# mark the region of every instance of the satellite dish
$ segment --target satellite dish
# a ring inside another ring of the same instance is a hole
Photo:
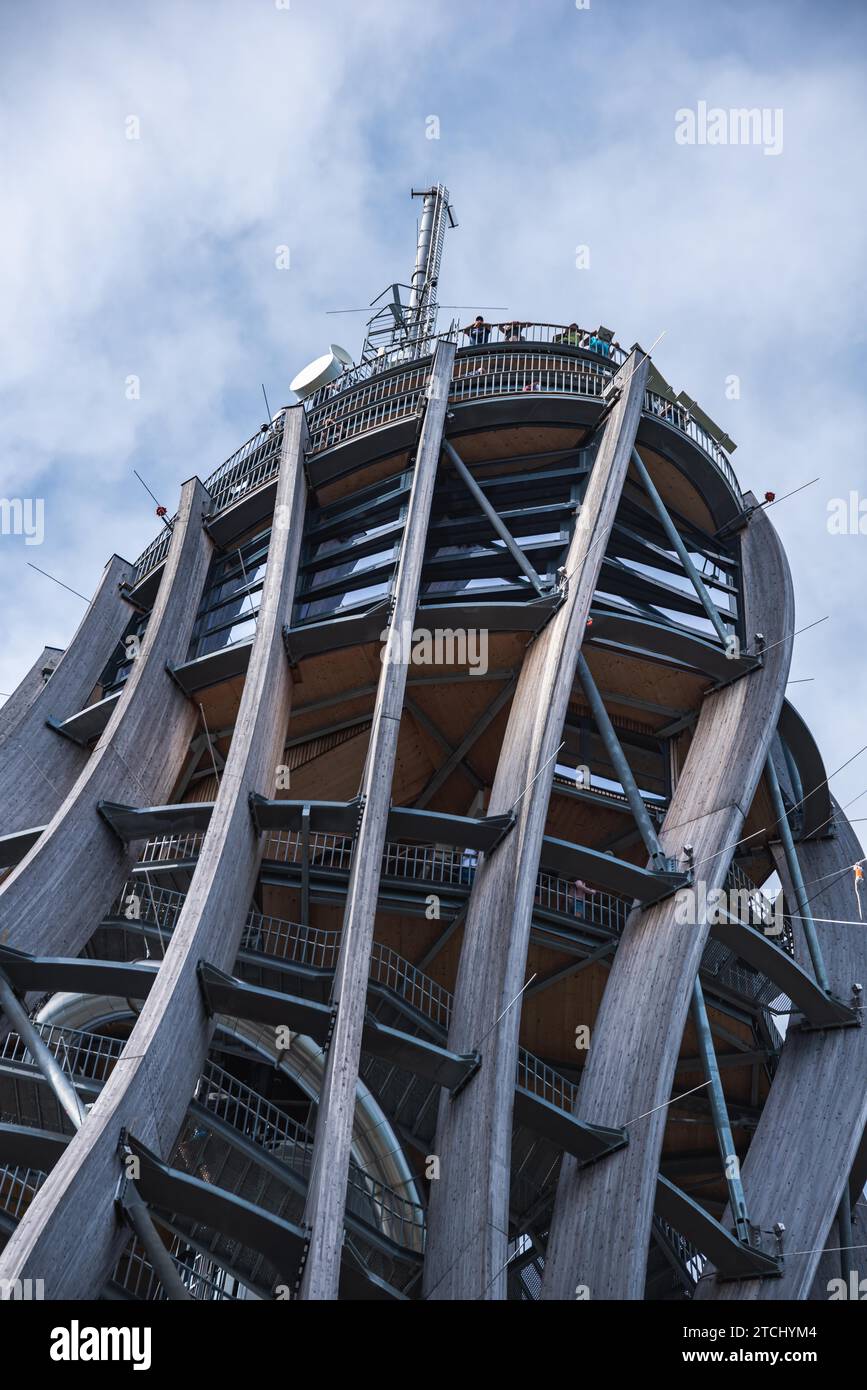
[[[290,384],[290,388],[302,400],[309,396],[341,375],[343,371],[354,364],[351,355],[343,348],[336,344],[332,344],[329,352],[316,359],[298,373]]]

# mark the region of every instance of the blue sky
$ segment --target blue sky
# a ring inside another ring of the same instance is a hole
[[[261,381],[274,409],[289,399],[288,380],[334,338],[358,352],[365,317],[327,318],[325,310],[361,305],[412,268],[415,211],[408,190],[439,178],[449,186],[461,226],[448,236],[440,298],[447,303],[504,305],[523,318],[610,324],[623,344],[665,336],[654,355],[661,372],[699,401],[740,445],[733,459],[743,486],[783,493],[819,475],[821,482],[772,510],[792,561],[800,625],[831,616],[795,642],[791,695],[818,737],[830,772],[867,742],[861,701],[867,648],[865,536],[828,534],[828,501],[855,491],[866,498],[864,369],[866,10],[857,3],[692,3],[595,0],[579,11],[573,0],[311,0],[209,0],[128,5],[33,1],[0,13],[2,151],[0,497],[45,498],[45,543],[0,535],[3,626],[0,690],[10,691],[44,645],[66,643],[84,605],[26,566],[28,559],[88,595],[112,550],[133,560],[156,531],[152,504],[131,471],[136,467],[170,509],[185,477],[206,475],[262,422]],[[783,109],[783,151],[771,158],[759,146],[677,145],[674,112],[698,105]],[[867,788],[867,753],[831,783],[844,802]],[[289,245],[291,269],[275,268],[275,247]],[[590,247],[590,269],[576,269],[576,246]],[[140,378],[140,400],[127,400],[126,379]],[[740,378],[740,399],[726,398],[729,377]],[[138,119],[140,139],[126,139],[130,115]],[[439,139],[428,139],[429,116],[439,118]],[[867,818],[867,795],[850,810]]]

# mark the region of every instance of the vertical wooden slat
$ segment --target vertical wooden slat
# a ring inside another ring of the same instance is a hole
[[[425,1263],[425,1297],[444,1299],[504,1298],[508,1215],[510,1147],[521,1004],[513,1001],[523,986],[536,878],[556,758],[590,606],[625,479],[642,406],[648,364],[632,355],[618,374],[622,392],[606,422],[566,560],[568,583],[564,602],[527,650],[514,696],[491,795],[489,814],[517,813],[515,827],[493,854],[483,859],[477,871],[467,913],[449,1041],[452,1051],[481,1050],[482,1069],[456,1099],[442,1095],[435,1148],[441,1176],[432,1184]]]
[[[337,1011],[318,1108],[312,1171],[304,1217],[312,1235],[301,1290],[302,1299],[335,1299],[337,1295],[347,1181],[370,956],[373,939],[382,858],[408,666],[403,634],[414,624],[432,499],[442,443],[455,348],[451,343],[439,342],[432,365],[426,409],[417,450],[412,488],[395,584],[390,631],[398,635],[398,646],[382,664],[362,786],[363,802],[347,892],[340,951],[332,995]]]
[[[282,639],[282,626],[290,620],[306,501],[303,461],[306,427],[301,406],[287,411],[272,534],[256,630],[242,697],[217,799],[192,881],[158,975],[126,1046],[89,1116],[46,1181],[0,1258],[1,1277],[23,1278],[39,1269],[48,1298],[86,1298],[102,1287],[128,1234],[119,1229],[113,1211],[114,1190],[122,1172],[116,1150],[122,1127],[129,1130],[148,1147],[168,1159],[205,1059],[213,1028],[203,1004],[196,972],[202,958],[224,970],[232,969],[249,909],[261,856],[260,839],[249,811],[250,792],[272,795],[285,741],[293,685]]]
[[[184,660],[214,545],[201,524],[210,496],[195,477],[184,484],[169,552],[147,630],[114,712],[92,754],[38,841],[0,888],[0,938],[12,947],[43,954],[76,954],[86,942],[124,880],[133,858],[98,814],[99,800],[139,805],[159,804],[167,799],[183,760],[199,714],[167,674],[166,662]]]
[[[601,1163],[580,1171],[571,1157],[564,1156],[547,1250],[543,1298],[574,1299],[579,1284],[588,1287],[590,1299],[642,1299],[661,1146],[683,1032],[708,930],[706,919],[694,925],[677,922],[674,897],[643,911],[632,911],[624,929],[592,1032],[588,1059],[581,1081],[576,1112],[585,1122],[627,1126],[629,1144]],[[697,880],[703,880],[708,892],[721,887],[763,768],[784,695],[794,630],[794,602],[788,565],[777,535],[763,511],[756,511],[741,544],[747,633],[765,633],[768,647],[762,668],[705,697],[691,746],[659,836],[667,854],[680,857],[685,843],[693,845]]]
[[[68,647],[61,655],[47,684],[40,682],[41,661],[28,677],[40,681],[22,711],[19,693],[15,691],[0,713],[0,835],[45,824],[55,812],[88,760],[88,751],[56,733],[45,723],[48,717],[63,720],[78,712],[86,703],[133,612],[121,598],[118,585],[132,574],[132,565],[113,555],[105,567],[98,587]]]

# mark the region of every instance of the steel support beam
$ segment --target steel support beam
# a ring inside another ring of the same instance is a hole
[[[536,880],[557,753],[593,595],[620,498],[639,421],[647,368],[632,355],[616,378],[615,401],[605,423],[566,560],[566,580],[561,604],[527,649],[512,704],[491,798],[490,814],[515,812],[516,827],[493,854],[484,856],[476,872],[467,913],[449,1042],[452,1051],[481,1050],[482,1068],[458,1097],[441,1099],[434,1152],[440,1157],[441,1178],[432,1184],[425,1268],[425,1297],[440,1299],[500,1299],[506,1295],[510,1152],[520,1012]]]
[[[709,620],[724,646],[727,644],[730,634],[712,600],[700,574],[696,568],[669,514],[637,449],[633,449],[632,462],[637,471],[643,487],[672,546],[679,558],[693,586]]]
[[[0,970],[0,1004],[9,1022],[24,1043],[74,1127],[78,1129],[86,1117],[87,1111],[72,1083],[54,1055],[46,1045],[5,975]]]
[[[443,447],[459,476],[487,518],[521,571],[540,596],[544,596],[549,590],[539,576],[524,552],[516,542],[496,511],[449,440],[444,438]]]
[[[362,787],[363,804],[348,885],[341,944],[332,997],[337,1010],[319,1102],[310,1183],[305,1211],[305,1224],[312,1232],[300,1290],[302,1300],[334,1300],[338,1293],[345,1202],[370,957],[376,914],[382,852],[384,847],[410,653],[406,649],[405,630],[412,630],[418,603],[424,552],[442,443],[454,357],[454,345],[441,341],[437,346],[432,365],[394,591],[387,649],[380,676]]]
[[[800,917],[801,925],[815,972],[817,982],[822,990],[828,993],[830,986],[798,856],[792,835],[773,758],[769,753],[766,763],[766,776],[773,809]]]
[[[624,790],[634,819],[654,868],[663,873],[671,867],[670,862],[662,850],[656,830],[642,798],[638,787],[583,653],[579,651],[576,658],[576,671],[589,705],[597,728],[617,776]]]
[[[121,1203],[124,1216],[142,1246],[168,1297],[176,1301],[192,1301],[192,1295],[183,1283],[176,1266],[157,1231],[147,1206],[133,1183],[129,1183]]]
[[[704,1074],[709,1083],[708,1092],[714,1126],[728,1188],[736,1233],[739,1240],[746,1244],[750,1244],[750,1229],[745,1195],[740,1177],[738,1157],[734,1142],[702,988],[697,976],[693,988],[692,1012]]]
[[[446,753],[446,763],[442,766],[448,766],[449,773],[459,767],[478,792],[484,785],[483,779],[478,776],[462,754],[455,750],[435,724],[416,703],[407,696],[405,700],[405,708],[413,717],[419,726],[425,730],[439,745]],[[426,788],[414,804],[418,808],[422,808],[430,799],[425,793]]]

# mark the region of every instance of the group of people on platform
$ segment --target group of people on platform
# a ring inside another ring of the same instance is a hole
[[[473,346],[481,346],[488,343],[495,328],[500,330],[503,343],[518,343],[526,341],[523,330],[531,326],[530,321],[521,321],[515,320],[499,323],[489,323],[479,314],[462,331]],[[606,357],[611,357],[612,344],[597,333],[589,334],[581,330],[577,323],[573,322],[552,338],[552,343],[578,347],[582,347]]]

